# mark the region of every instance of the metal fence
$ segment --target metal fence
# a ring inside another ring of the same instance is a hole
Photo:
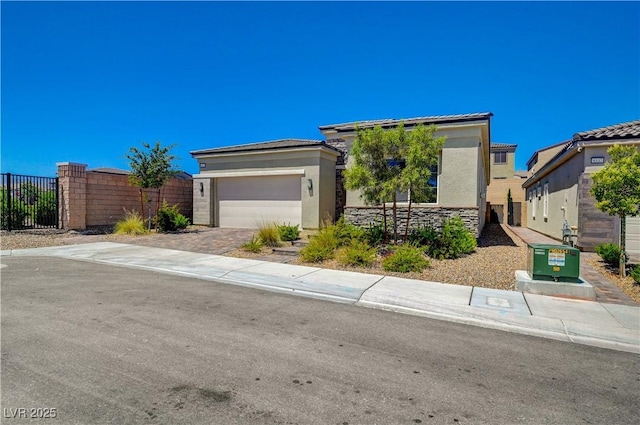
[[[58,228],[58,178],[21,175],[16,175],[9,173],[1,173],[1,180],[0,204],[1,208],[0,228],[7,231],[25,229],[52,228]]]

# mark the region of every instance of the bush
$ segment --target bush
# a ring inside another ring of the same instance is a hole
[[[142,217],[138,212],[134,210],[129,211],[125,210],[124,218],[117,222],[115,226],[114,233],[117,234],[121,234],[138,235],[147,234],[148,230]]]
[[[50,191],[41,192],[38,197],[34,207],[34,222],[40,225],[47,226],[55,225],[57,212],[56,195],[54,191],[50,190]]]
[[[281,246],[281,242],[278,227],[275,223],[269,222],[264,222],[258,226],[258,237],[262,244],[269,247],[277,247]]]
[[[25,227],[24,221],[28,215],[27,209],[23,202],[19,199],[14,197],[11,200],[11,213],[10,211],[11,227],[13,230],[22,229]],[[3,189],[0,193],[0,228],[4,230],[8,229],[9,219],[9,205],[7,197],[7,191]]]
[[[384,270],[388,271],[405,273],[410,272],[420,272],[431,265],[429,262],[424,256],[422,250],[415,246],[406,244],[398,246],[392,254],[383,260],[382,264]]]
[[[453,259],[458,258],[463,255],[470,254],[475,250],[477,243],[475,236],[466,228],[461,218],[457,216],[444,221],[442,229],[435,242],[428,246],[426,251],[431,257],[441,259]]]
[[[278,226],[278,230],[279,236],[282,241],[296,241],[299,237],[300,231],[298,225],[293,226],[289,224],[289,225],[282,224]]]
[[[416,229],[412,229],[408,236],[408,242],[411,244],[422,247],[430,247],[436,244],[438,240],[439,234],[432,226],[425,225]]]
[[[619,266],[620,256],[620,249],[618,245],[614,243],[606,243],[595,246],[596,253],[600,256],[607,265],[615,267]]]
[[[307,245],[300,250],[300,256],[303,261],[308,262],[320,262],[333,257],[335,249],[340,245],[340,241],[337,235],[337,231],[336,226],[330,225],[319,230],[317,234],[312,237]]]
[[[259,238],[257,238],[253,235],[250,241],[242,245],[242,249],[246,251],[256,253],[260,252],[263,246],[263,245]]]
[[[631,277],[632,277],[636,284],[640,284],[640,265],[635,265],[630,271],[629,273]]]
[[[363,241],[353,240],[350,245],[342,248],[338,252],[336,256],[339,263],[344,265],[369,267],[376,259],[376,250]]]
[[[188,226],[189,222],[187,218],[179,212],[178,203],[170,207],[164,199],[161,208],[160,208],[156,217],[156,223],[160,232],[170,232],[184,229]]]
[[[364,237],[366,241],[368,241],[369,245],[374,246],[382,245],[385,241],[385,234],[384,225],[381,223],[371,223],[368,228],[364,232]]]
[[[325,228],[333,227],[336,237],[337,237],[339,246],[345,246],[350,245],[352,240],[365,240],[366,235],[365,230],[359,227],[349,223],[345,223],[344,216],[341,216],[335,224],[331,225],[325,226]]]

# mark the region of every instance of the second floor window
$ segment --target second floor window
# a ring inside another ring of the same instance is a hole
[[[505,151],[497,151],[499,152],[494,152],[494,163],[497,164],[505,164],[507,161],[507,152]]]

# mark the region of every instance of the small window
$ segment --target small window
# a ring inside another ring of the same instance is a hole
[[[506,164],[507,160],[507,152],[505,151],[497,151],[499,152],[494,152],[494,164]]]
[[[549,183],[545,183],[544,185],[543,194],[543,217],[546,218],[548,217],[549,197]]]

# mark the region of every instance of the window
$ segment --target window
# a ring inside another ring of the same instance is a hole
[[[418,196],[409,193],[410,198],[412,202],[417,203],[437,203],[438,176],[438,165],[430,166],[431,175],[428,181],[424,182],[423,188],[423,193]]]
[[[546,218],[548,217],[549,191],[549,183],[545,183],[544,185],[543,194],[543,217]]]
[[[538,199],[535,195],[533,198],[533,204],[531,209],[532,211],[532,217],[535,221],[536,216],[537,202],[537,200]]]
[[[507,152],[505,151],[497,151],[499,152],[494,152],[494,164],[506,164],[507,160]]]
[[[422,187],[422,193],[416,194],[412,194],[411,191],[407,192],[398,192],[395,199],[399,202],[408,202],[410,198],[412,203],[437,203],[438,173],[438,166],[436,165],[430,167],[431,174],[429,180],[425,182]],[[407,163],[403,160],[395,161],[397,160],[388,159],[387,162],[389,166],[404,168]]]

